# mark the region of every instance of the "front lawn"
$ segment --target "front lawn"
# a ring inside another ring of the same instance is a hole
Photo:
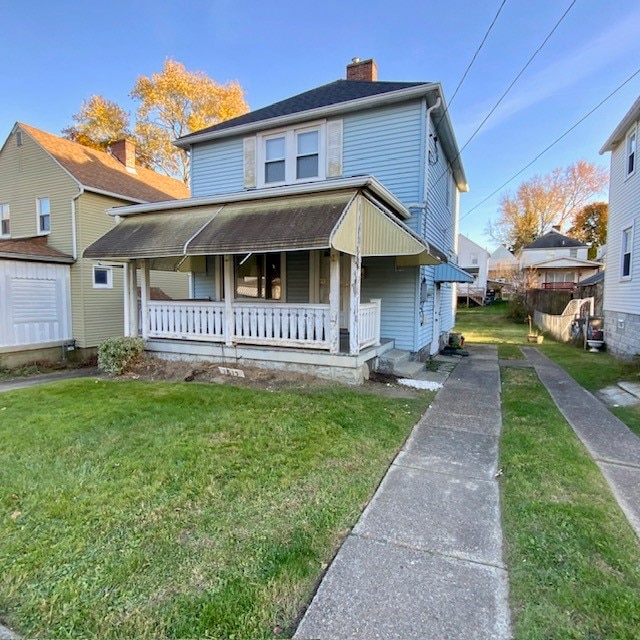
[[[29,637],[172,638],[198,637],[243,639],[287,637],[341,540],[356,520],[405,438],[432,396],[396,400],[339,388],[272,393],[226,386],[80,380],[7,393],[0,396],[0,576],[0,621]]]

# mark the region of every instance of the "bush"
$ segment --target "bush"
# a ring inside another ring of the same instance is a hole
[[[144,350],[145,342],[142,338],[125,337],[109,338],[99,345],[98,352],[98,367],[105,372],[118,375],[124,372],[140,358]]]
[[[523,300],[518,298],[514,298],[508,302],[506,314],[505,314],[507,318],[512,320],[516,322],[520,322],[524,323],[527,319],[529,312]]]

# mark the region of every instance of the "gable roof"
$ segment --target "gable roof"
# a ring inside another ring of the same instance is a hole
[[[259,122],[277,117],[301,113],[311,110],[359,99],[383,94],[394,91],[430,84],[423,82],[398,82],[345,80],[341,79],[310,90],[237,117],[187,135],[180,138],[180,142],[188,142],[190,138],[212,132],[220,131],[242,125]]]
[[[123,164],[109,153],[90,148],[19,122],[16,126],[26,133],[48,153],[65,170],[83,187],[87,190],[123,198],[135,202],[155,202],[172,199],[189,197],[189,189],[185,184],[178,180],[141,167],[136,167],[136,173],[130,173]]]
[[[468,191],[468,186],[457,143],[440,83],[429,82],[405,82],[338,80],[333,82],[202,130],[191,133],[174,141],[174,145],[187,150],[194,144],[227,137],[253,134],[257,132],[298,123],[410,100],[426,98],[428,106],[434,109],[432,116],[436,124],[439,140],[451,164],[455,181],[460,191]]]
[[[71,263],[75,261],[73,257],[63,253],[51,247],[47,243],[47,236],[37,236],[24,238],[0,240],[0,258],[46,262]]]
[[[613,151],[618,144],[624,139],[628,130],[640,117],[640,96],[634,103],[631,108],[624,117],[602,147],[599,152],[601,155],[608,151]]]
[[[586,244],[573,238],[564,235],[554,230],[552,230],[522,248],[525,250],[530,249],[553,248],[567,248],[586,247]]]

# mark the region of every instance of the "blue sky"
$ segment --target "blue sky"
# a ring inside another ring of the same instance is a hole
[[[408,81],[440,81],[449,100],[502,0],[402,0],[307,3],[216,0],[173,2],[166,0],[91,2],[2,1],[1,17],[5,26],[0,61],[2,96],[0,103],[0,136],[4,139],[17,119],[56,134],[69,123],[85,98],[99,93],[133,111],[128,95],[137,77],[159,71],[168,56],[185,64],[189,70],[201,70],[220,83],[234,78],[243,85],[250,108],[256,108],[345,76],[345,66],[354,56],[376,59],[381,80]],[[640,4],[608,0],[578,0],[559,27],[462,156],[471,191],[461,196],[461,231],[483,246],[495,246],[484,233],[488,219],[496,219],[499,194],[468,213],[640,67]],[[449,112],[461,147],[570,5],[570,0],[508,0]],[[508,187],[514,190],[522,180],[583,159],[608,167],[608,156],[598,156],[598,150],[640,93],[640,74]]]

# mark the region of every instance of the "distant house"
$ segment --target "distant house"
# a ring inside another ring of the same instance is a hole
[[[541,289],[554,289],[573,290],[578,282],[598,272],[602,267],[601,263],[587,259],[588,245],[575,239],[562,234],[555,228],[522,248],[518,256],[521,270],[527,270],[531,271],[530,286]]]
[[[73,345],[80,349],[94,349],[104,338],[123,334],[123,266],[82,259],[83,249],[115,225],[114,219],[106,214],[106,209],[115,206],[186,197],[189,189],[181,182],[135,165],[135,148],[131,143],[123,141],[112,146],[111,154],[91,149],[18,122],[0,150],[0,361],[7,366],[35,359],[60,358],[62,345]],[[173,297],[188,297],[188,275],[154,272],[154,284]]]
[[[519,270],[520,266],[518,258],[502,244],[489,256],[488,267],[488,275],[489,279],[499,282],[504,282],[512,277],[513,273]]]
[[[462,234],[458,235],[458,266],[473,277],[473,282],[469,283],[461,283],[457,285],[457,291],[458,301],[466,300],[467,304],[472,301],[479,305],[483,305],[486,297],[487,290],[488,268],[489,253],[485,249]]]
[[[147,350],[163,357],[179,357],[221,361],[230,358],[267,367],[295,369],[359,383],[392,350],[395,361],[422,360],[439,352],[454,324],[454,282],[471,280],[456,264],[455,248],[459,193],[468,187],[441,86],[437,83],[378,81],[375,61],[355,59],[347,68],[347,77],[178,139],[176,145],[191,152],[192,199],[111,209],[123,221],[84,252],[89,258],[117,260],[142,273],[142,320],[139,326],[133,313],[129,332],[147,337]],[[149,263],[159,260],[191,269],[194,301],[162,304],[147,300]]]
[[[640,97],[624,117],[601,149],[599,153],[611,152],[609,195],[609,212],[604,289],[605,339],[608,349],[616,354],[629,357],[640,353],[640,169],[638,165],[637,141],[640,134]]]

